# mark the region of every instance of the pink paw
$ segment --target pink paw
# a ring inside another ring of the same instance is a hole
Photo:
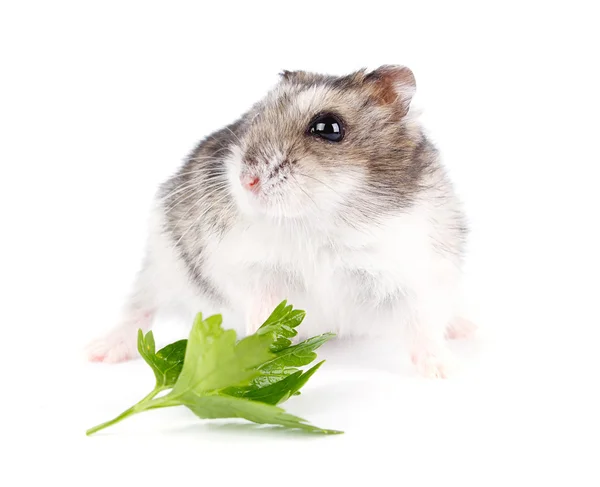
[[[154,311],[139,311],[131,314],[117,327],[112,330],[105,336],[93,341],[86,348],[88,359],[93,362],[116,363],[122,362],[136,358],[138,354],[137,347],[137,338],[139,329],[146,331],[151,327]]]
[[[131,333],[126,334],[122,332],[118,332],[109,334],[105,337],[95,340],[89,344],[86,351],[89,360],[93,362],[116,363],[123,362],[135,358],[137,355],[136,331],[130,330]]]
[[[463,318],[456,318],[449,324],[446,330],[446,338],[451,339],[464,339],[469,338],[474,335],[477,329],[476,325],[470,321]]]
[[[411,359],[417,370],[420,375],[426,378],[447,378],[451,376],[454,368],[454,361],[448,352],[437,353],[433,353],[426,351],[416,351],[411,354]]]

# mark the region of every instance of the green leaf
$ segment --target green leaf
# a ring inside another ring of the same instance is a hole
[[[264,372],[256,378],[252,380],[248,387],[261,388],[275,383],[285,378],[290,375],[295,373],[299,371],[299,369],[294,367],[286,367],[281,369]]]
[[[310,338],[296,345],[285,348],[275,353],[275,357],[269,361],[266,362],[259,367],[262,372],[267,374],[272,373],[278,373],[288,367],[297,367],[309,364],[316,359],[317,355],[314,351],[336,335],[332,333],[326,333],[324,334]]]
[[[248,383],[260,374],[256,367],[272,358],[269,348],[274,340],[273,333],[251,335],[236,343],[236,334],[234,330],[224,330],[221,325],[222,317],[217,315],[204,319],[199,313],[196,318],[188,340],[183,368],[169,396],[174,397],[190,392],[197,394],[205,394],[229,387],[243,385]]]
[[[292,305],[287,305],[287,301],[283,301],[273,312],[265,322],[259,329],[257,333],[259,334],[271,332],[275,333],[275,340],[271,347],[271,351],[275,352],[290,346],[292,341],[290,339],[297,335],[295,328],[301,324],[305,316],[305,312],[301,310],[294,310]]]
[[[308,380],[318,369],[325,361],[321,361],[306,372],[299,370],[277,381],[262,387],[236,388],[223,390],[223,393],[237,397],[241,397],[252,400],[275,405],[285,401],[297,393],[299,389],[305,385]]]
[[[305,372],[296,367],[310,364],[316,357],[314,351],[334,335],[325,334],[291,346],[291,340],[297,333],[295,329],[304,319],[304,311],[296,310],[284,300],[255,334],[237,342],[235,331],[222,329],[222,317],[218,315],[203,319],[201,314],[197,314],[188,340],[180,340],[156,352],[153,334],[138,331],[138,351],[152,369],[156,378],[156,387],[140,401],[111,420],[100,424],[87,431],[88,436],[115,424],[135,414],[152,409],[184,405],[203,418],[243,418],[258,423],[279,425],[319,433],[332,434],[340,431],[326,430],[307,424],[305,420],[286,413],[275,405],[299,394],[299,390],[324,362],[320,362]],[[171,388],[171,392],[161,397],[155,397],[162,391]]]
[[[198,416],[204,419],[233,418],[242,418],[256,423],[263,424],[281,425],[287,428],[300,429],[311,432],[325,434],[340,434],[340,431],[323,429],[306,423],[306,420],[287,413],[282,409],[272,405],[236,397],[216,395],[205,396],[187,395],[182,398],[184,404]]]
[[[285,401],[290,397],[297,394],[299,390],[322,364],[321,362],[304,373],[295,366],[309,365],[317,356],[314,350],[336,335],[328,333],[307,340],[296,345],[282,350],[274,354],[274,358],[258,367],[262,374],[252,380],[250,384],[244,387],[237,387],[225,389],[222,393],[238,397],[242,397],[271,404],[278,404]]]
[[[156,388],[162,389],[172,387],[178,379],[183,366],[187,340],[180,340],[165,347],[155,353],[155,343],[152,331],[148,332],[145,337],[141,329],[138,332],[138,350],[141,356],[152,369],[156,378]]]
[[[238,397],[243,397],[253,400],[273,404],[279,404],[298,392],[323,362],[304,373],[296,367],[307,365],[317,358],[317,354],[313,352],[327,341],[336,335],[329,333],[312,338],[293,346],[281,350],[274,354],[274,358],[258,367],[263,374],[252,380],[250,384],[244,387],[237,387],[225,389],[222,393]]]
[[[241,397],[270,404],[276,404],[288,398],[289,396],[289,391],[295,383],[303,374],[302,370],[298,370],[294,373],[285,377],[281,377],[269,384],[258,386],[260,387],[253,386],[229,388],[220,391],[224,394],[236,397]]]
[[[261,327],[264,328],[268,326],[277,322],[283,318],[293,309],[293,305],[287,305],[287,300],[283,300],[273,311]]]

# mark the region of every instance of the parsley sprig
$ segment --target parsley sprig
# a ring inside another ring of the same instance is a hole
[[[300,368],[313,362],[317,357],[315,350],[335,335],[330,333],[313,337],[294,345],[291,339],[297,335],[296,329],[304,319],[306,312],[295,309],[284,300],[273,312],[256,333],[238,341],[235,331],[222,329],[222,316],[216,315],[204,319],[201,313],[197,315],[188,339],[180,340],[164,347],[156,353],[154,337],[151,331],[144,335],[142,330],[138,330],[138,352],[153,370],[156,380],[155,388],[139,402],[113,419],[89,429],[86,434],[90,435],[135,414],[152,409],[176,406],[186,406],[199,417],[205,419],[228,418],[242,418],[256,423],[275,425],[322,434],[337,434],[341,431],[324,429],[311,425],[305,420],[286,412],[277,405],[298,394],[300,390],[325,361],[320,362],[306,370]],[[170,391],[158,397],[163,391]]]

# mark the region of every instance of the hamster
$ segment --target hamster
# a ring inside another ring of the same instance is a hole
[[[341,336],[382,336],[400,331],[414,365],[426,377],[447,377],[454,363],[445,340],[471,333],[473,325],[460,317],[458,307],[462,265],[468,231],[464,213],[434,145],[428,139],[411,104],[416,87],[414,74],[407,67],[386,65],[370,72],[364,69],[342,77],[298,71],[284,71],[271,91],[236,121],[202,140],[179,170],[159,188],[151,218],[145,258],[124,311],[121,324],[88,347],[90,360],[116,363],[135,357],[137,329],[149,330],[157,312],[174,306],[192,313],[224,313],[226,325],[242,335],[254,333],[277,304],[285,299],[308,313],[300,329],[302,337],[331,331]]]

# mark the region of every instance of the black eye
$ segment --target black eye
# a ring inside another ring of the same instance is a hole
[[[331,114],[324,114],[318,116],[312,121],[308,131],[312,135],[317,136],[332,142],[338,142],[342,140],[344,136],[344,128],[342,122],[335,116]]]

